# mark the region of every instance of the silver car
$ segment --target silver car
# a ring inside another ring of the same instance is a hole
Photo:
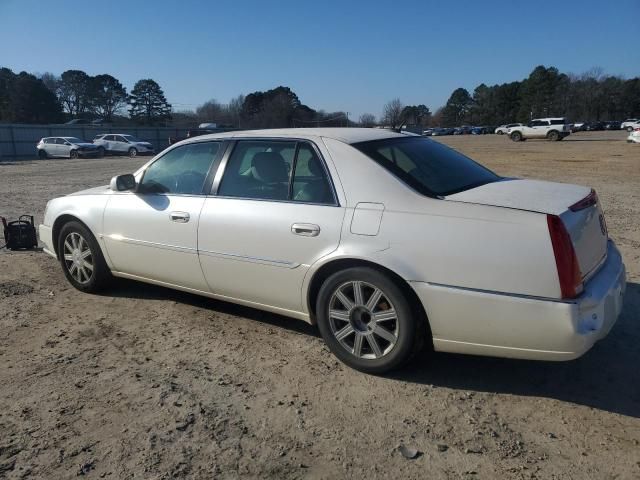
[[[42,159],[53,157],[74,158],[92,156],[99,156],[100,152],[95,145],[75,137],[46,137],[41,139],[37,145],[38,157]]]

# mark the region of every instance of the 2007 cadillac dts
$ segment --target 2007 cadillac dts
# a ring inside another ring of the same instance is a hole
[[[383,130],[346,128],[249,131],[202,136],[175,144],[134,173],[114,177],[109,185],[50,200],[39,233],[48,253],[59,259],[68,281],[81,291],[92,292],[104,287],[112,276],[136,279],[271,311],[317,324],[326,343],[340,360],[362,371],[380,373],[398,367],[425,342],[442,351],[542,360],[566,360],[578,357],[609,332],[621,310],[626,271],[617,248],[608,237],[605,221],[595,192],[582,186],[500,177],[461,154],[435,141]]]

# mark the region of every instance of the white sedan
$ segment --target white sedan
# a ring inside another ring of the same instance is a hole
[[[574,185],[500,177],[467,157],[433,140],[376,129],[343,128],[248,131],[201,136],[174,144],[134,173],[115,176],[109,185],[50,200],[39,232],[47,253],[58,259],[69,282],[80,291],[94,292],[105,287],[112,276],[140,280],[274,312],[316,324],[330,349],[343,362],[362,371],[380,373],[398,367],[425,343],[439,351],[542,360],[569,360],[580,356],[609,332],[621,311],[626,272],[619,252],[608,236],[600,204],[594,190]]]

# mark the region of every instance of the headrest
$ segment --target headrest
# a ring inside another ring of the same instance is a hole
[[[285,160],[279,153],[273,152],[262,152],[255,154],[252,160],[253,174],[257,180],[268,183],[288,182],[289,176],[287,166]]]

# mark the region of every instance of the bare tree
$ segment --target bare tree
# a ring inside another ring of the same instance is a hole
[[[222,117],[226,114],[225,109],[217,100],[212,99],[199,106],[196,110],[196,114],[200,122],[213,122],[222,123]]]
[[[403,122],[402,116],[403,118],[402,112],[404,107],[402,103],[398,97],[385,104],[383,108],[382,118],[382,122],[386,125],[396,129],[401,127]]]
[[[363,113],[359,118],[359,122],[360,126],[369,128],[375,126],[376,124],[376,118],[373,114],[367,113]]]

